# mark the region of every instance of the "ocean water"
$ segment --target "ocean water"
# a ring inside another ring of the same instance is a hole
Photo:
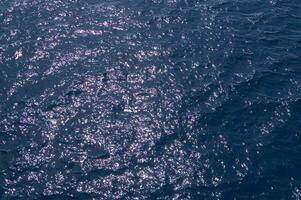
[[[116,199],[136,200],[151,199],[196,200],[284,199],[301,200],[301,0],[83,0],[1,0],[0,5],[0,199],[50,199],[54,200],[71,199],[85,200],[92,199]]]

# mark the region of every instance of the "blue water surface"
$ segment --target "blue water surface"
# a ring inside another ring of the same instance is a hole
[[[54,200],[71,199],[85,200],[92,199],[118,199],[135,200],[152,199],[195,200],[286,199],[301,200],[301,0],[295,0],[1,0],[0,5],[0,199],[50,199]]]

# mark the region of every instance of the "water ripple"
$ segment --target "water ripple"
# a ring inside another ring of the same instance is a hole
[[[300,13],[301,4],[296,1],[283,1],[279,0],[246,2],[225,0],[213,1],[170,0],[134,1],[130,0],[118,1],[71,0],[65,1],[16,0],[0,2],[0,172],[0,198],[7,199],[225,199],[300,199],[300,137],[299,128],[301,120],[300,87]]]

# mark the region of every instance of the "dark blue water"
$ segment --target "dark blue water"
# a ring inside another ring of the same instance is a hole
[[[301,0],[85,0],[1,0],[0,5],[0,199],[88,199],[172,199],[176,200],[189,199],[272,199],[301,199]]]

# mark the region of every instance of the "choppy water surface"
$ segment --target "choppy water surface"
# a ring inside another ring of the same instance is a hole
[[[297,199],[301,198],[301,7],[301,1],[297,0],[124,0],[117,1],[89,0],[1,0],[0,6],[0,199]]]

